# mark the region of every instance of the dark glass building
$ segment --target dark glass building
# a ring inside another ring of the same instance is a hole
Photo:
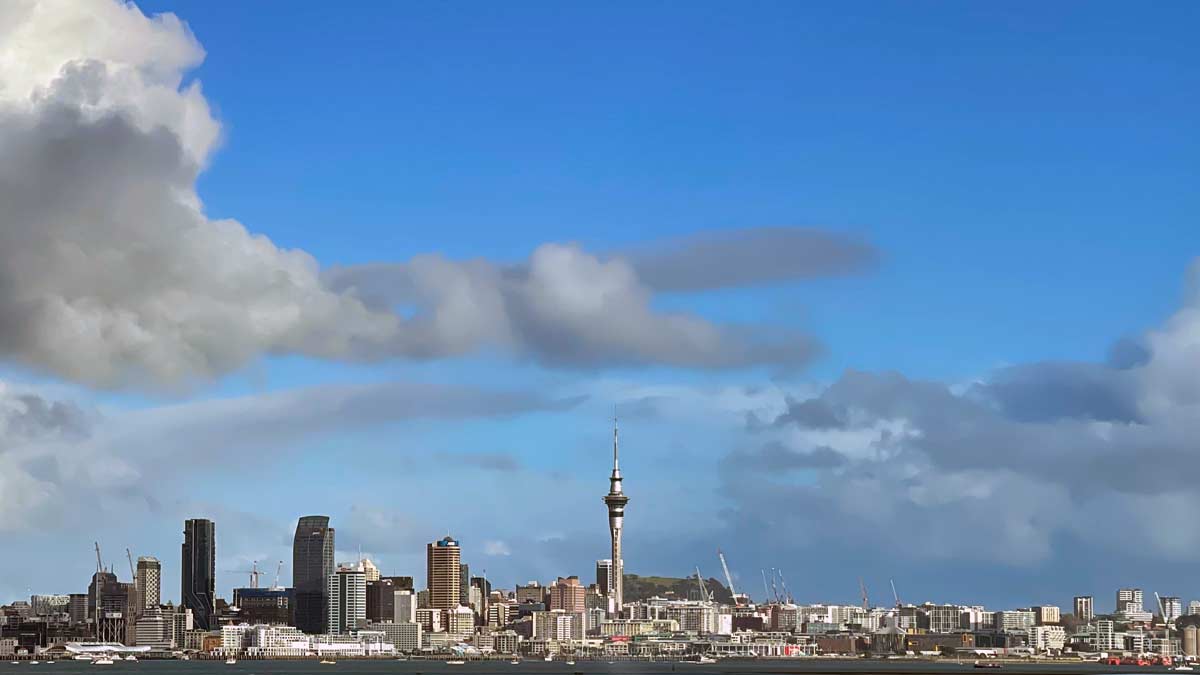
[[[293,621],[292,609],[293,591],[289,588],[235,588],[233,592],[234,604],[238,609],[238,620],[248,624],[291,625]]]
[[[216,628],[215,566],[215,527],[213,521],[206,519],[190,519],[185,521],[184,542],[182,546],[181,606],[192,610],[194,625],[197,629],[212,630]]]
[[[334,573],[334,528],[329,527],[329,518],[325,516],[306,516],[299,519],[293,543],[293,571],[294,615],[295,626],[306,633],[318,634],[325,632],[328,604],[328,577]]]

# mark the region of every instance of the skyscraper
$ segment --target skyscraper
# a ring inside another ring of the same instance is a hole
[[[1090,622],[1094,617],[1094,601],[1092,596],[1076,596],[1074,599],[1074,606],[1073,610],[1075,617],[1081,621]]]
[[[149,556],[141,556],[137,561],[135,582],[141,607],[145,609],[157,608],[161,603],[161,563],[157,558]]]
[[[550,610],[563,610],[569,613],[583,612],[586,608],[586,589],[580,582],[578,576],[558,577],[555,583],[550,586]]]
[[[612,587],[613,577],[613,567],[611,559],[602,559],[596,561],[596,584],[601,594],[608,596]]]
[[[621,546],[624,510],[629,498],[623,494],[622,479],[619,467],[618,444],[618,428],[614,418],[613,441],[613,469],[610,478],[610,491],[603,499],[608,509],[610,534],[611,538],[612,586],[610,596],[613,602],[615,612],[619,615],[623,605],[623,562]]]
[[[215,613],[215,527],[213,521],[206,519],[190,519],[185,521],[184,542],[182,546],[181,605],[192,610],[194,623],[197,629],[210,630],[216,628]]]
[[[430,597],[429,606],[436,609],[453,609],[459,605],[462,593],[461,584],[461,555],[459,543],[448,535],[442,539],[427,545],[427,583]]]
[[[293,542],[293,579],[295,610],[294,621],[297,628],[306,633],[314,634],[323,632],[327,623],[328,607],[329,578],[334,572],[334,549],[335,529],[330,527],[328,516],[306,516],[299,519]]]
[[[361,628],[366,620],[366,583],[364,567],[360,564],[355,566],[342,566],[329,576],[327,582],[328,611],[325,632],[331,634],[346,634]]]
[[[470,602],[470,596],[469,592],[470,586],[470,576],[469,565],[466,563],[460,563],[460,582],[459,580],[460,596],[459,603],[465,606],[469,606]]]

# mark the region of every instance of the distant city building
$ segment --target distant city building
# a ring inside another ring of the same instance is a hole
[[[328,579],[328,612],[325,633],[333,635],[348,634],[361,628],[366,622],[366,588],[365,573],[361,565],[357,566],[340,566]]]
[[[393,607],[393,616],[392,620],[397,623],[413,623],[417,621],[416,617],[417,607],[417,595],[411,590],[394,590]]]
[[[1115,612],[1128,614],[1131,613],[1140,613],[1144,612],[1143,594],[1142,590],[1137,588],[1122,588],[1117,591]]]
[[[31,614],[36,617],[53,617],[63,615],[69,615],[71,596],[67,595],[33,595],[30,599],[30,604]]]
[[[427,582],[429,593],[429,604],[430,608],[446,610],[458,607],[462,599],[461,576],[462,572],[461,561],[461,550],[458,542],[449,536],[427,545]]]
[[[1073,612],[1076,618],[1085,622],[1089,622],[1095,617],[1094,606],[1094,597],[1090,596],[1075,596],[1073,604]]]
[[[1188,602],[1188,606],[1187,615],[1200,615],[1200,600],[1193,600]]]
[[[443,618],[445,610],[432,608],[418,608],[416,611],[416,622],[421,625],[424,634],[442,633],[444,629]]]
[[[549,602],[549,592],[548,588],[544,587],[536,581],[531,581],[524,585],[518,585],[515,590],[514,600],[518,605],[529,603],[542,603],[548,606]]]
[[[380,572],[377,566],[368,558],[364,558],[359,562],[364,572],[365,579],[368,583],[381,580]]]
[[[135,584],[141,607],[145,609],[156,608],[161,604],[161,563],[157,558],[150,556],[142,556],[137,559]]]
[[[1173,621],[1183,615],[1183,608],[1181,598],[1173,596],[1161,596],[1161,609],[1165,621]]]
[[[382,623],[367,623],[366,631],[376,631],[384,634],[387,641],[393,645],[396,651],[404,653],[411,653],[419,651],[422,646],[422,628],[420,624],[413,622],[386,622]]]
[[[550,587],[550,610],[562,610],[570,613],[581,612],[585,610],[586,590],[576,575],[564,578],[560,577]]]
[[[599,588],[600,593],[606,596],[611,592],[613,581],[613,565],[611,559],[602,559],[596,561],[596,584]]]
[[[194,623],[197,628],[203,630],[212,630],[216,628],[215,560],[215,527],[213,521],[206,519],[190,519],[185,521],[184,540],[182,547],[181,605],[192,610]]]
[[[295,533],[293,548],[294,626],[305,633],[315,634],[324,631],[328,616],[328,590],[329,578],[334,572],[334,561],[335,529],[329,526],[329,518],[325,516],[306,516],[299,519]]]
[[[473,611],[467,606],[460,605],[445,612],[445,618],[446,632],[464,637],[470,635],[474,632],[475,622],[475,616]]]
[[[459,590],[460,588],[459,604],[469,606],[470,604],[469,596],[470,582],[470,572],[468,564],[460,562],[459,569]]]
[[[379,579],[372,581],[368,579],[366,583],[366,619],[370,622],[392,621],[395,614],[395,600],[396,592],[394,582],[390,579]]]
[[[1055,625],[1061,623],[1061,611],[1058,606],[1044,605],[1032,608],[1035,614],[1035,624],[1040,626],[1051,625]]]
[[[233,605],[238,608],[238,621],[252,625],[291,625],[293,621],[293,589],[285,588],[234,588],[233,593]]]
[[[69,603],[68,607],[69,619],[71,624],[79,624],[84,623],[88,620],[89,600],[89,595],[86,593],[73,593],[69,595]]]

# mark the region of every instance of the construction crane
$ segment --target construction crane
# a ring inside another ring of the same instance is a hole
[[[257,561],[252,561],[252,569],[248,571],[244,570],[239,570],[235,571],[231,570],[226,571],[227,573],[240,574],[249,574],[250,579],[251,588],[257,589],[259,586],[259,581],[261,573],[257,568]]]
[[[780,581],[783,594],[783,598],[787,603],[791,604],[795,601],[787,588],[785,579],[782,571],[780,568],[779,573]]]
[[[765,569],[761,569],[762,579],[764,587],[764,603],[770,603],[770,593],[765,573]]]
[[[889,579],[894,598],[895,604],[896,609],[899,610],[902,606],[901,601],[899,597],[894,583],[894,579]]]
[[[780,596],[778,591],[777,580],[777,572],[776,568],[772,568],[771,587],[773,597],[776,603],[780,602]]]
[[[722,551],[718,547],[717,552],[730,593],[734,600],[734,604],[738,605],[738,600],[731,575]]]
[[[272,588],[272,590],[281,590],[280,579],[283,562],[281,559],[278,563],[277,570]]]
[[[102,562],[101,551],[98,542],[94,542],[97,566],[97,573],[93,584],[95,589],[95,599],[94,597],[95,610],[94,619],[96,640],[100,642],[101,632],[100,622],[101,612],[101,575],[104,571]]]
[[[131,551],[127,546],[127,557],[130,569],[131,575],[132,580],[136,581],[136,572]]]
[[[860,592],[862,603],[862,608],[865,612],[869,612],[870,609],[867,589],[862,578],[860,576],[859,581]]]
[[[700,593],[700,597],[701,601],[706,601],[710,600],[707,589],[704,584],[704,581],[698,566],[695,569],[696,577]]]

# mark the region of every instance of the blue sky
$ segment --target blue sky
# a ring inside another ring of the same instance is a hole
[[[371,552],[387,573],[423,575],[421,545],[448,530],[463,540],[471,565],[492,570],[505,583],[586,571],[606,547],[603,509],[610,415],[625,411],[631,572],[684,575],[696,565],[716,574],[715,547],[724,546],[739,577],[753,581],[761,567],[792,569],[807,601],[855,601],[860,574],[881,591],[894,575],[908,599],[1023,605],[1136,583],[1194,598],[1185,573],[1200,531],[1157,532],[1144,518],[1155,497],[1182,509],[1200,496],[1184,485],[1164,493],[1110,485],[1100,468],[1176,445],[1192,403],[1160,373],[1196,365],[1185,278],[1196,256],[1200,142],[1195,3],[1069,3],[371,3],[341,8],[322,3],[141,2],[145,15],[174,11],[204,48],[202,64],[163,67],[199,84],[220,133],[193,185],[208,220],[233,219],[282,248],[306,251],[336,292],[335,271],[373,263],[401,266],[424,254],[519,269],[546,243],[572,244],[604,261],[659,243],[715,236],[746,242],[754,228],[801,228],[870,246],[877,262],[835,273],[648,295],[652,310],[748,328],[757,341],[809,336],[822,346],[802,367],[759,360],[733,367],[685,365],[660,357],[563,363],[534,347],[509,351],[501,340],[459,354],[354,356],[307,338],[268,340],[179,387],[126,375],[118,384],[33,349],[0,347],[7,388],[75,402],[97,426],[84,445],[129,468],[132,484],[90,476],[108,518],[99,532],[70,526],[19,529],[29,550],[84,551],[95,535],[173,561],[180,519],[212,514],[232,571],[253,560],[285,559],[294,518],[312,511],[332,514],[342,550]],[[397,416],[382,413],[397,381],[528,395],[510,411]],[[845,383],[845,372],[892,373],[961,396],[964,431],[951,442],[987,449],[999,429],[994,462],[942,454],[929,444],[943,421],[917,404],[926,394],[881,381]],[[301,391],[322,402],[338,387],[362,387],[374,413],[305,420],[283,415]],[[1077,451],[1096,488],[1056,473],[1004,464],[1014,438],[1049,457]],[[205,404],[229,400],[246,414],[252,440],[205,448],[230,411],[207,416]],[[1143,534],[1116,550],[1081,519],[1095,499],[1116,505],[1104,517]],[[1130,371],[1108,365],[1110,347],[1124,337],[1147,344],[1148,362]],[[62,575],[87,575],[87,557],[1,585],[10,595]],[[810,399],[846,413],[835,426],[793,421],[792,405]],[[1087,446],[1099,423],[1129,426],[1130,445]],[[159,226],[149,220],[110,242],[127,253]],[[1005,411],[1050,408],[1070,398],[1070,414],[1033,421]],[[1128,396],[1141,414],[1117,419],[1097,405]],[[148,104],[143,113],[191,148],[186,133]],[[953,545],[995,526],[995,547]],[[929,498],[944,471],[955,495],[943,504]],[[114,45],[148,28],[112,21]],[[118,64],[135,57],[98,47],[85,57]],[[148,48],[138,65],[151,70],[174,54]],[[883,513],[869,514],[839,500],[848,492]],[[736,487],[762,481],[768,503]],[[189,478],[146,466],[178,461]],[[1084,364],[1077,369],[1040,368],[1047,362]],[[181,443],[177,424],[198,436]],[[890,538],[911,526],[910,543]]]

